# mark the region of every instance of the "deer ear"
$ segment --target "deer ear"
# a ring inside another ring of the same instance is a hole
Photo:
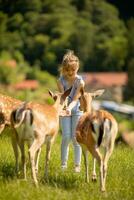
[[[84,96],[84,91],[85,93],[84,88],[83,86],[80,90],[81,95]]]
[[[14,110],[11,112],[10,119],[12,122],[12,123],[16,123],[16,114],[17,110]]]
[[[68,95],[69,97],[69,95],[71,91],[72,87],[69,88],[69,89],[64,92],[62,96],[63,100],[65,100]]]
[[[57,95],[56,95],[50,90],[48,90],[49,95],[53,98],[54,101],[58,100],[57,99]]]
[[[106,90],[102,89],[100,90],[96,90],[95,92],[91,93],[91,96],[95,98],[96,97],[101,96],[104,92]]]
[[[50,90],[48,90],[49,95],[52,97],[54,96],[53,92]]]

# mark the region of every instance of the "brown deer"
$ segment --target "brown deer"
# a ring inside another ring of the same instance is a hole
[[[34,139],[33,124],[33,113],[31,109],[26,107],[27,105],[27,103],[22,103],[19,107],[12,111],[11,115],[11,119],[12,135],[15,136],[11,138],[13,138],[14,151],[16,160],[16,165],[17,173],[19,169],[18,163],[19,165],[18,158],[18,146],[20,149],[21,153],[21,157],[23,173],[23,177],[26,181],[26,169],[25,152],[25,144],[27,141],[28,147],[29,149],[31,145],[32,144]],[[36,162],[35,166],[36,174],[38,171],[38,164],[41,148],[40,148],[37,153],[37,156],[35,162]]]
[[[20,104],[21,106],[22,101],[16,99],[2,94],[0,94],[0,134],[1,134],[3,130],[7,127],[10,127],[11,123],[10,122],[10,117],[12,110],[13,110],[19,106]]]
[[[38,166],[38,158],[36,162],[35,164],[35,161],[36,153],[40,152],[41,147],[45,141],[46,145],[46,151],[45,172],[45,177],[48,178],[48,165],[50,157],[51,147],[52,144],[58,132],[59,126],[59,116],[61,111],[64,106],[64,103],[66,98],[69,94],[71,90],[72,89],[70,89],[61,94],[53,94],[53,93],[49,91],[49,93],[55,101],[54,105],[50,105],[44,104],[44,105],[31,102],[27,103],[28,104],[23,104],[16,109],[11,113],[11,124],[13,129],[16,136],[15,138],[14,136],[14,147],[16,158],[17,161],[18,159],[18,152],[17,145],[20,147],[21,151],[24,178],[26,178],[25,153],[24,155],[24,143],[27,139],[28,143],[29,153],[32,171],[32,175],[34,182],[37,187],[38,183],[38,179],[37,181],[36,171]],[[37,156],[39,159],[39,154],[37,154]]]
[[[79,142],[81,146],[83,151],[85,167],[86,179],[87,183],[89,181],[88,172],[88,161],[87,154],[89,150],[90,152],[95,159],[99,162],[100,168],[100,185],[101,191],[105,191],[105,186],[107,171],[107,167],[108,161],[113,151],[115,139],[117,134],[118,128],[117,122],[116,121],[114,117],[108,112],[103,110],[93,111],[92,112],[91,105],[92,99],[97,96],[101,96],[104,91],[105,90],[98,90],[92,93],[88,93],[84,92],[84,89],[81,90],[81,95],[80,99],[81,109],[85,111],[85,112],[79,121],[76,130],[76,138],[78,142]],[[104,156],[102,153],[99,148],[104,148]]]
[[[12,110],[13,110],[22,104],[22,101],[19,100],[2,94],[0,94],[0,135],[7,127],[11,128],[11,124],[10,117]],[[18,153],[18,151],[15,151],[15,150],[17,147],[17,146],[14,142],[14,137],[17,137],[13,134],[11,134],[12,141],[12,145],[14,149],[15,155],[15,156],[17,159],[18,155],[15,154]],[[16,168],[16,172],[18,172],[19,168],[18,169],[19,164],[18,166],[18,160],[16,159],[16,164],[15,163]]]

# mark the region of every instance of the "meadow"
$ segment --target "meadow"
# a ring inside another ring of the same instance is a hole
[[[63,172],[60,167],[60,150],[61,134],[58,135],[52,149],[49,172],[49,178],[47,182],[44,179],[44,169],[45,149],[45,145],[43,146],[42,151],[40,158],[38,180],[39,178],[39,188],[36,188],[33,184],[31,177],[31,174],[29,162],[27,164],[27,181],[21,180],[21,173],[17,178],[14,172],[15,161],[12,148],[11,143],[10,133],[3,133],[0,137],[0,200],[7,200],[5,199],[13,200],[48,200],[71,200],[75,199],[80,200],[100,200],[104,199],[111,200],[133,200],[134,198],[134,150],[125,145],[121,143],[116,145],[113,153],[109,161],[108,170],[107,180],[106,184],[107,192],[101,194],[99,187],[99,168],[97,164],[97,173],[98,177],[97,182],[93,183],[91,180],[89,184],[85,183],[84,164],[82,157],[82,166],[81,173],[74,173],[73,164],[73,149],[71,144],[70,147],[70,152],[69,156],[68,169]],[[92,164],[92,159],[89,153],[89,172],[91,176]]]

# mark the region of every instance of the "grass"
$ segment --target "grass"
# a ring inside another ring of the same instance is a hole
[[[8,199],[13,200],[41,200],[45,199],[54,200],[71,200],[75,199],[80,200],[100,200],[104,199],[111,200],[133,200],[134,198],[134,151],[128,147],[122,144],[116,146],[109,162],[108,168],[107,183],[107,193],[101,193],[99,189],[99,176],[96,183],[89,182],[89,184],[85,183],[84,178],[84,173],[83,158],[82,161],[82,170],[80,174],[73,173],[73,151],[71,145],[69,157],[68,168],[66,172],[62,172],[60,168],[60,142],[61,138],[59,134],[52,148],[52,152],[50,164],[49,175],[49,179],[46,183],[43,177],[44,173],[44,168],[45,148],[43,147],[40,159],[38,181],[39,179],[39,187],[38,189],[34,187],[31,177],[29,163],[27,172],[28,180],[26,181],[21,180],[21,178],[17,178],[14,172],[14,157],[10,137],[3,133],[0,137],[0,200],[4,200]],[[91,175],[92,164],[92,160],[89,154],[89,172]],[[97,173],[100,171],[97,165]]]

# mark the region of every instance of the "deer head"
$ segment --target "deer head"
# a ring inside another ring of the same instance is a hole
[[[52,97],[56,104],[57,101],[63,108],[66,102],[66,97],[69,96],[69,95],[71,91],[72,87],[70,88],[63,93],[59,93],[59,92],[54,93],[51,91],[50,90],[48,91],[50,96]]]
[[[91,93],[87,92],[84,91],[84,88],[81,88],[80,94],[81,92],[80,101],[80,109],[84,111],[85,112],[91,112],[91,106],[93,98],[95,98],[101,96],[104,92],[105,90],[104,89],[96,90],[96,91]]]

